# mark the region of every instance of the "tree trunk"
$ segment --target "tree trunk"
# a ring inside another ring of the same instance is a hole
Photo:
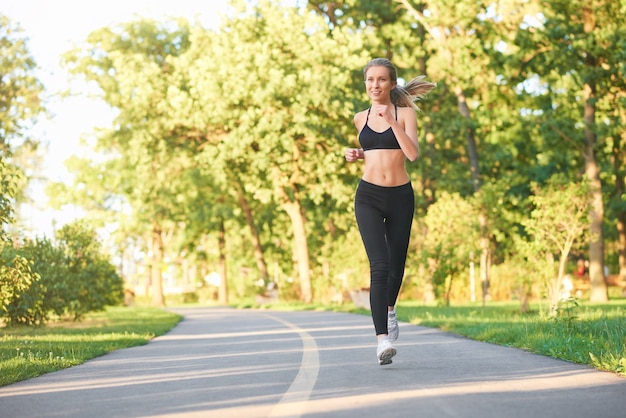
[[[245,197],[244,193],[240,184],[237,184],[238,199],[251,233],[251,237],[253,248],[255,258],[260,277],[266,282],[269,280],[267,265],[264,258],[264,254],[257,228],[254,222],[254,217],[251,209]]]
[[[584,87],[585,102],[584,107],[585,136],[586,148],[584,153],[585,163],[585,173],[590,185],[590,226],[591,240],[589,248],[589,259],[590,263],[589,272],[591,287],[590,302],[608,302],[608,294],[604,274],[604,251],[602,226],[603,222],[604,210],[599,169],[595,156],[596,137],[595,130],[595,107],[596,93],[594,84],[586,83]]]
[[[490,255],[487,221],[487,217],[484,213],[484,209],[482,207],[479,216],[479,225],[481,233],[480,238],[480,246],[481,250],[480,261],[480,274],[482,293],[482,302],[483,308],[488,297],[489,281]]]
[[[465,119],[468,125],[466,129],[466,138],[468,154],[473,187],[476,194],[480,191],[481,183],[480,176],[479,161],[474,129],[471,125],[471,117],[470,110],[467,104],[463,89],[459,86],[455,86],[454,91],[457,98],[459,112]],[[489,262],[490,256],[489,235],[487,217],[482,207],[478,218],[481,233],[480,244],[481,251],[480,262],[480,274],[482,287],[483,307],[488,296],[489,278]]]
[[[183,288],[185,292],[194,290],[190,284],[191,283],[190,276],[190,267],[189,260],[185,257],[183,257],[181,261],[181,265],[183,284]]]
[[[308,247],[305,224],[305,218],[299,201],[296,197],[293,201],[285,202],[283,206],[291,220],[294,237],[294,259],[297,263],[297,267],[301,289],[301,300],[306,303],[310,303],[313,299],[310,273]]]
[[[161,227],[155,222],[153,225],[151,245],[152,256],[151,265],[151,276],[152,298],[154,306],[164,306],[164,300],[162,280],[162,271],[161,269],[163,261],[163,252],[164,250],[162,232]]]
[[[466,101],[463,90],[460,86],[457,86],[453,89],[457,98],[458,106],[460,114],[464,117],[467,123],[466,134],[467,147],[473,186],[476,193],[480,188],[480,175],[478,155],[475,137],[475,132],[471,124],[472,121],[469,108]]]
[[[618,244],[619,264],[619,276],[626,280],[626,212],[618,208],[616,217],[617,219]],[[615,195],[617,199],[621,199],[625,192],[624,174],[620,170],[623,159],[621,156],[621,146],[622,142],[619,137],[616,137],[613,152],[613,167],[616,180],[616,186]],[[621,135],[626,138],[626,132]]]
[[[224,305],[228,304],[228,290],[227,275],[226,256],[225,229],[224,220],[220,219],[219,225],[218,238],[219,264],[219,272],[220,278],[219,295],[218,297],[219,303]]]
[[[619,213],[617,220],[617,225],[619,245],[618,249],[619,253],[619,274],[622,279],[626,279],[626,213]]]
[[[573,244],[573,238],[571,241],[566,243],[560,255],[558,271],[556,279],[553,280],[550,292],[551,307],[550,308],[550,314],[555,317],[558,312],[559,304],[561,300],[561,290],[563,286],[563,279],[564,279],[569,255]]]

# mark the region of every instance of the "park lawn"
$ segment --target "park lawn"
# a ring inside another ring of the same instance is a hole
[[[0,328],[0,386],[6,385],[79,364],[117,349],[126,348],[145,344],[156,336],[162,335],[171,329],[181,320],[181,316],[161,309],[145,307],[109,307],[105,311],[88,314],[84,320],[79,322],[68,321],[56,322],[40,327],[17,326]]]
[[[398,319],[418,325],[437,328],[476,340],[523,349],[532,352],[576,363],[589,365],[593,367],[626,376],[626,299],[620,299],[604,304],[593,304],[571,300],[562,304],[557,318],[551,318],[546,315],[547,305],[533,305],[529,313],[521,313],[518,304],[510,303],[487,303],[484,308],[481,303],[449,307],[429,307],[416,302],[406,301],[398,304]]]

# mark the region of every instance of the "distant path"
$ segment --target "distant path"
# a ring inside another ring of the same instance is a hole
[[[402,323],[397,355],[392,365],[379,367],[375,357],[375,339],[370,317],[330,312],[283,312],[210,308],[176,309],[186,318],[167,335],[155,339],[145,346],[120,350],[75,367],[0,388],[0,418],[55,417],[99,418],[104,417],[342,417],[373,418],[392,417],[570,418],[583,417],[626,418],[626,378],[515,349],[474,341],[436,330]]]

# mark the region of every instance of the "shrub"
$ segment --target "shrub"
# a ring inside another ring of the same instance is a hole
[[[45,321],[45,312],[42,305],[42,298],[38,297],[36,293],[30,292],[30,288],[37,288],[39,279],[38,275],[31,270],[31,266],[28,260],[20,255],[11,245],[3,245],[0,254],[0,316],[4,318],[8,325],[26,324],[28,325],[41,323]]]
[[[4,245],[0,254],[2,264],[0,272],[0,315],[10,324],[21,324],[32,325],[45,323],[53,313],[58,316],[70,316],[77,320],[89,312],[101,310],[106,306],[120,304],[123,300],[123,280],[117,273],[115,267],[102,255],[102,251],[95,232],[81,222],[63,227],[58,233],[58,242],[55,246],[51,241],[45,238],[25,242],[18,245]]]
[[[54,246],[50,240],[46,238],[39,238],[33,241],[28,241],[20,245],[19,252],[26,259],[31,260],[32,270],[37,273],[39,279],[37,283],[32,285],[26,292],[31,300],[37,297],[41,298],[41,304],[43,312],[42,321],[47,321],[51,312],[61,317],[67,313],[66,309],[71,293],[69,289],[67,264],[65,255],[62,249]]]
[[[65,226],[58,231],[57,238],[60,246],[65,254],[68,272],[68,283],[65,289],[70,294],[69,303],[66,307],[67,313],[78,319],[88,312],[102,310],[105,306],[123,303],[123,280],[117,273],[114,267],[102,254],[101,246],[94,230],[90,228],[83,222],[79,221]]]

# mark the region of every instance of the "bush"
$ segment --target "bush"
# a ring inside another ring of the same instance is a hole
[[[421,260],[419,261],[425,266],[423,273],[430,277],[435,296],[439,302],[449,305],[452,295],[453,285],[462,275],[473,253],[479,253],[480,249],[478,244],[480,240],[477,210],[458,194],[451,194],[442,192],[437,202],[429,206],[427,213],[422,220],[425,233],[423,237]],[[457,213],[463,213],[463,217],[458,217]]]
[[[86,313],[101,310],[106,306],[119,304],[123,302],[123,280],[117,273],[114,266],[101,254],[101,246],[97,239],[95,232],[82,222],[78,222],[64,226],[57,234],[59,245],[65,253],[68,272],[68,284],[65,288],[71,296],[65,310],[76,319],[82,318]]]
[[[11,245],[3,245],[0,254],[0,315],[9,325],[26,324],[28,325],[41,323],[45,321],[45,313],[41,297],[37,296],[36,292],[30,292],[31,288],[38,288],[39,276],[31,270],[31,266],[28,260],[20,255]]]
[[[37,273],[39,278],[38,282],[30,287],[26,292],[31,300],[38,296],[41,300],[41,304],[43,313],[41,320],[44,322],[48,320],[50,314],[55,314],[58,316],[62,316],[66,314],[66,307],[71,296],[71,292],[69,288],[67,262],[66,257],[62,249],[53,245],[47,238],[24,242],[19,248],[19,253],[26,259],[31,260],[32,270]]]
[[[58,233],[58,244],[54,246],[51,241],[45,238],[25,242],[15,246],[5,245],[0,253],[2,264],[0,272],[0,315],[10,324],[21,324],[32,325],[45,323],[52,314],[59,316],[70,316],[77,320],[89,312],[102,310],[108,305],[116,305],[123,302],[123,280],[117,273],[115,267],[102,255],[100,245],[96,238],[96,233],[82,223],[76,223],[62,228]]]

